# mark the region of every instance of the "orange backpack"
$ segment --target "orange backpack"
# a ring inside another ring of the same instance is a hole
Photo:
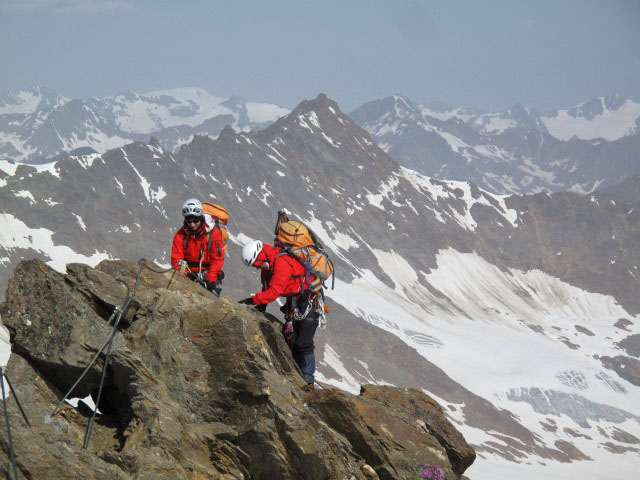
[[[205,202],[203,205],[203,213],[208,214],[217,219],[220,224],[224,225],[228,225],[229,214],[226,208],[211,202]]]
[[[203,212],[207,225],[211,227],[211,231],[216,227],[220,229],[222,240],[224,244],[224,249],[226,252],[226,245],[229,236],[227,226],[229,218],[229,214],[225,207],[210,202],[205,202],[203,205]]]
[[[308,280],[311,291],[319,291],[323,288],[325,280],[332,276],[332,288],[333,290],[335,280],[333,276],[334,271],[334,267],[332,262],[324,251],[323,246],[318,242],[316,237],[312,230],[302,223],[297,221],[291,221],[284,212],[278,211],[278,221],[274,232],[276,236],[275,243],[281,245],[286,253],[298,260],[305,268],[307,276],[311,275],[315,277],[314,281]]]

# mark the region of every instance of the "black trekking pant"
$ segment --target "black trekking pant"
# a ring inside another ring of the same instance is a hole
[[[317,316],[314,311],[308,315],[305,319],[293,322],[294,334],[290,346],[293,358],[301,369],[303,378],[309,383],[314,383],[315,366],[314,341],[314,335],[319,323]]]
[[[315,357],[314,352],[315,348],[314,341],[314,336],[319,323],[319,313],[312,309],[304,319],[300,320],[295,320],[292,322],[294,331],[293,336],[289,344],[293,358],[300,368],[304,379],[309,383],[314,383],[315,363]],[[298,303],[297,307],[303,312],[307,308],[306,299],[302,299]],[[286,312],[291,306],[291,301],[290,299],[284,309]]]

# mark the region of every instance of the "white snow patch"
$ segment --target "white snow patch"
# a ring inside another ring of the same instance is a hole
[[[10,356],[11,351],[10,336],[8,329],[4,325],[0,323],[0,367],[6,367]],[[5,385],[7,388],[9,387]]]
[[[9,251],[20,249],[32,249],[49,257],[48,265],[60,272],[64,271],[68,262],[85,263],[91,266],[97,265],[100,261],[112,258],[109,254],[97,251],[90,256],[77,253],[67,246],[54,244],[52,237],[54,232],[44,228],[32,229],[12,214],[0,214],[0,246]]]
[[[252,102],[247,102],[246,105],[248,118],[250,122],[260,123],[273,122],[279,118],[290,113],[290,110],[273,104],[258,103]]]
[[[35,204],[36,203],[35,199],[29,190],[22,190],[15,193],[15,196],[28,199],[31,205]]]
[[[316,377],[320,382],[325,383],[350,393],[357,395],[360,391],[360,384],[351,374],[342,363],[339,356],[329,344],[325,344],[325,348],[323,354],[323,359],[320,363],[320,365],[327,365],[340,375],[340,379],[328,378],[321,372],[316,372]]]
[[[76,408],[78,407],[80,401],[84,402],[91,410],[91,411],[95,411],[99,414],[102,414],[99,409],[97,411],[95,403],[92,398],[91,395],[87,395],[86,397],[81,399],[78,397],[69,399],[65,399],[65,402],[72,406]]]
[[[636,122],[640,115],[640,104],[627,100],[618,110],[612,111],[605,109],[603,113],[590,120],[581,116],[575,117],[569,114],[569,110],[560,110],[555,117],[544,116],[540,117],[550,134],[561,140],[569,140],[574,137],[587,140],[602,138],[613,141],[633,133],[637,130]]]
[[[72,214],[76,219],[81,228],[85,231],[87,230],[86,227],[86,225],[83,220],[81,216],[72,213]]]
[[[115,177],[114,178],[114,179],[122,195],[125,196],[124,189],[123,191],[123,186],[119,180]]]

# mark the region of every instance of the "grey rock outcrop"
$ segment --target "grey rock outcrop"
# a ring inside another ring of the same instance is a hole
[[[365,479],[372,469],[380,479],[416,478],[423,463],[438,465],[446,472],[446,479],[459,479],[476,455],[445,417],[437,402],[416,390],[366,385],[358,397],[328,388],[305,394],[302,380],[276,325],[267,317],[224,298],[218,299],[184,278],[142,268],[135,297],[120,323],[98,416],[88,450],[82,450],[83,432],[91,412],[66,406],[56,417],[50,415],[61,397],[102,344],[110,329],[106,321],[115,307],[133,290],[138,266],[134,262],[106,261],[94,269],[80,264],[70,264],[64,276],[36,260],[20,262],[9,284],[5,302],[0,307],[1,319],[11,332],[13,351],[7,370],[33,426],[27,428],[14,405],[10,409],[18,469],[23,477],[36,480],[72,478],[115,479]],[[74,396],[95,395],[102,359],[74,391]],[[0,450],[7,452],[6,435],[0,435]]]

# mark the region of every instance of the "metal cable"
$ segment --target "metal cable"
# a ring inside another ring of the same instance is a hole
[[[4,368],[0,366],[0,381],[2,393],[2,397],[4,413],[6,423],[8,440],[10,457],[10,461],[13,469],[14,480],[18,480],[18,477],[12,440],[10,424],[5,395],[4,380]]]

